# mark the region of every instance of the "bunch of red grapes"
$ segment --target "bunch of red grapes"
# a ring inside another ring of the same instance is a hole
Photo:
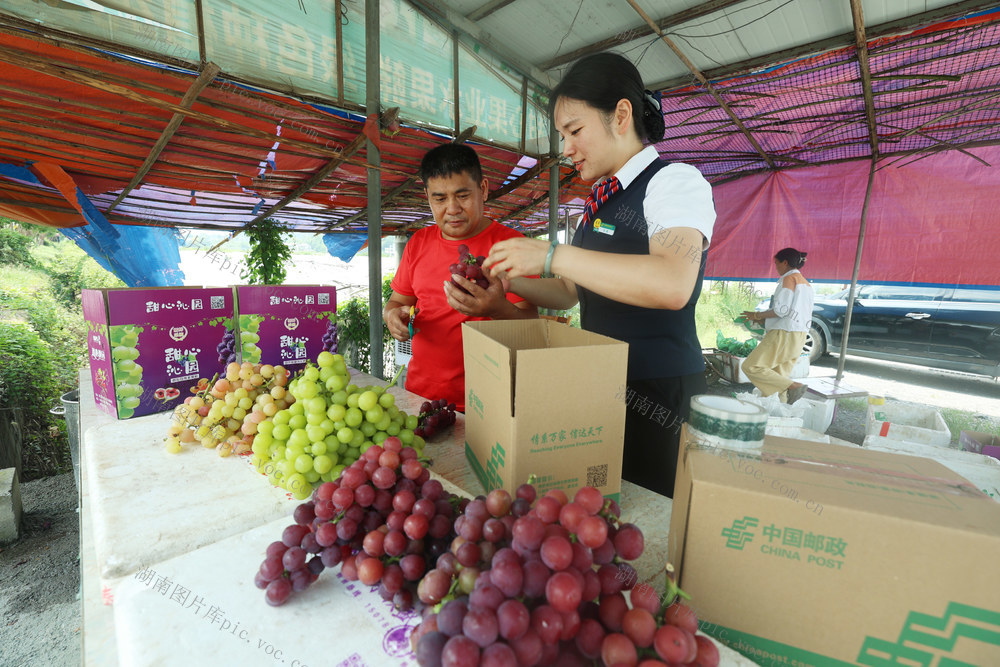
[[[442,399],[423,402],[420,409],[418,425],[414,431],[414,435],[425,438],[429,438],[439,431],[455,423],[456,415],[456,404]]]
[[[454,536],[453,521],[455,514],[468,502],[446,493],[439,481],[430,479],[430,473],[417,458],[416,449],[402,446],[400,438],[391,435],[380,445],[370,446],[336,481],[320,484],[310,500],[298,506],[293,515],[296,524],[286,527],[281,538],[267,547],[266,556],[255,578],[255,585],[264,590],[267,603],[276,606],[285,603],[293,592],[306,589],[325,568],[340,565],[346,578],[370,585],[381,584],[382,595],[404,609],[412,606],[413,594],[430,561],[447,550]]]
[[[620,520],[620,508],[591,486],[579,489],[571,501],[562,490],[552,490],[537,498],[534,486],[524,483],[513,496],[500,489],[470,501],[447,493],[417,458],[417,452],[391,436],[380,445],[372,446],[335,481],[318,486],[311,500],[294,509],[295,523],[284,529],[281,540],[271,543],[254,581],[270,605],[280,605],[315,581],[325,568],[340,565],[344,578],[378,588],[380,595],[402,609],[421,608],[422,620],[411,636],[411,645],[421,667],[621,665],[644,667],[683,665],[717,666],[719,650],[707,637],[697,635],[697,617],[690,607],[674,599],[678,589],[668,578],[666,597],[638,579],[635,569],[628,562],[641,556],[645,542],[640,528]]]
[[[502,489],[469,503],[455,523],[456,537],[419,584],[418,597],[425,605],[423,620],[410,638],[420,666],[467,667],[477,665],[505,666],[562,665],[660,665],[688,664],[715,667],[719,661],[718,648],[706,637],[697,635],[697,617],[691,608],[673,599],[677,589],[668,581],[669,598],[662,598],[651,585],[637,583],[637,572],[627,561],[640,557],[645,543],[640,528],[620,521],[618,504],[606,500],[592,487],[581,488],[570,503],[562,491],[554,490],[537,499],[534,487],[526,484],[517,490],[515,499]],[[630,590],[631,607],[623,593]]]
[[[475,283],[481,288],[486,289],[489,284],[483,273],[482,265],[485,260],[485,256],[471,256],[469,246],[462,244],[458,246],[459,258],[459,262],[450,265],[449,270],[451,275],[460,275]],[[452,278],[451,282],[456,287],[467,293],[469,292],[457,283]]]

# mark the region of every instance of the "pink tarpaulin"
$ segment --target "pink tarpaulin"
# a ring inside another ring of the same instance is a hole
[[[920,159],[896,156],[881,160],[875,175],[869,208],[859,281],[981,285],[1000,285],[1000,146],[967,149],[991,167],[960,151],[945,151]],[[811,279],[849,282],[852,274],[870,162],[856,161],[745,177],[713,188],[718,216],[705,277],[725,279],[774,279],[773,254],[783,247],[794,247],[809,253],[804,274]]]

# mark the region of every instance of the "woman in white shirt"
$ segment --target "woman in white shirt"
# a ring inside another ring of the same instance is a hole
[[[743,372],[760,391],[763,397],[778,393],[783,402],[794,403],[806,392],[806,385],[790,380],[791,370],[801,353],[810,327],[814,296],[812,287],[799,270],[804,264],[807,253],[786,247],[774,255],[774,266],[780,278],[768,310],[760,312],[743,312],[744,316],[751,320],[764,323],[766,332],[762,341],[748,356],[742,366]]]

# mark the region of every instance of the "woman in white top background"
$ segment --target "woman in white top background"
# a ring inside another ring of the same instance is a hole
[[[765,323],[765,335],[762,341],[748,356],[742,366],[743,372],[760,391],[763,397],[778,393],[783,402],[794,403],[806,392],[806,385],[790,380],[791,370],[801,353],[810,327],[814,296],[812,287],[799,270],[804,265],[807,253],[791,248],[784,248],[774,255],[774,266],[780,278],[768,310],[759,312],[743,312],[746,319]]]

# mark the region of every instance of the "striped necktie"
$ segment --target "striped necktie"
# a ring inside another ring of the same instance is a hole
[[[617,192],[621,189],[620,181],[613,176],[597,184],[592,190],[585,203],[585,221],[592,223],[595,218],[598,210],[611,195]]]

